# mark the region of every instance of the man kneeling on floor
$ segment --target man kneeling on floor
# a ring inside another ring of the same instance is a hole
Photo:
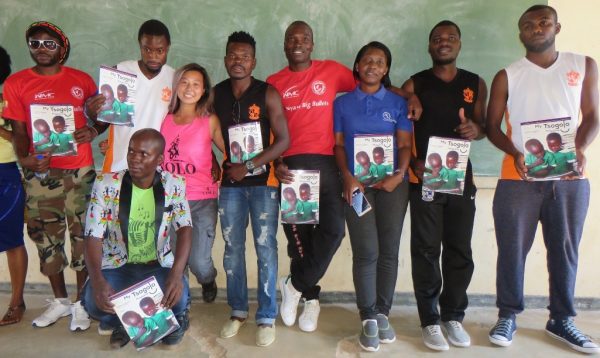
[[[92,317],[100,322],[98,330],[101,335],[111,334],[110,343],[112,348],[121,348],[129,342],[129,336],[114,311],[109,296],[151,276],[155,276],[164,294],[162,305],[172,310],[181,327],[161,340],[164,344],[171,345],[179,343],[189,325],[188,308],[189,287],[184,270],[190,251],[192,227],[188,204],[185,198],[185,184],[182,178],[161,170],[158,166],[162,163],[165,141],[161,134],[153,129],[143,129],[136,132],[130,140],[127,156],[128,170],[98,176],[93,188],[87,214],[85,245],[85,257],[90,277],[84,288],[84,307]],[[169,235],[171,224],[175,227],[177,235],[177,249],[175,254],[171,249]]]

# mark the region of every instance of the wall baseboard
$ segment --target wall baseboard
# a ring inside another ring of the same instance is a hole
[[[332,303],[345,303],[350,304],[355,303],[355,293],[348,291],[323,291],[320,295],[320,302],[325,304]],[[488,294],[469,294],[469,307],[495,307],[496,296]],[[600,298],[590,297],[575,297],[576,310],[600,310]],[[26,284],[25,289],[25,294],[46,295],[52,295],[50,284],[38,283],[33,284]],[[525,296],[525,307],[541,309],[548,307],[548,296]],[[395,292],[394,305],[412,306],[416,306],[416,301],[412,292]],[[11,285],[7,282],[0,282],[0,294],[10,294],[11,290]],[[201,287],[193,287],[191,290],[191,295],[193,300],[201,300]],[[226,301],[226,289],[219,288],[217,297],[217,301]],[[249,289],[249,300],[256,301],[257,289]],[[75,285],[67,285],[67,290],[71,293],[75,291]]]

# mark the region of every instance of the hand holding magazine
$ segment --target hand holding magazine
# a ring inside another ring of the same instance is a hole
[[[170,309],[163,308],[160,304],[163,297],[163,293],[155,277],[152,276],[128,288],[117,293],[110,297],[111,301],[114,305],[114,309],[138,351],[143,349],[157,342],[180,327],[173,313]]]

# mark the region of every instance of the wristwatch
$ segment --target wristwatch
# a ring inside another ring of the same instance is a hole
[[[255,166],[251,159],[244,162],[244,163],[248,172],[248,173],[252,174],[255,168]]]

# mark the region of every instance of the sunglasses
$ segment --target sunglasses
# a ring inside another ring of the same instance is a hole
[[[43,47],[50,51],[55,51],[60,46],[56,41],[52,40],[29,40],[28,44],[30,48],[31,49],[35,50],[39,49]]]

